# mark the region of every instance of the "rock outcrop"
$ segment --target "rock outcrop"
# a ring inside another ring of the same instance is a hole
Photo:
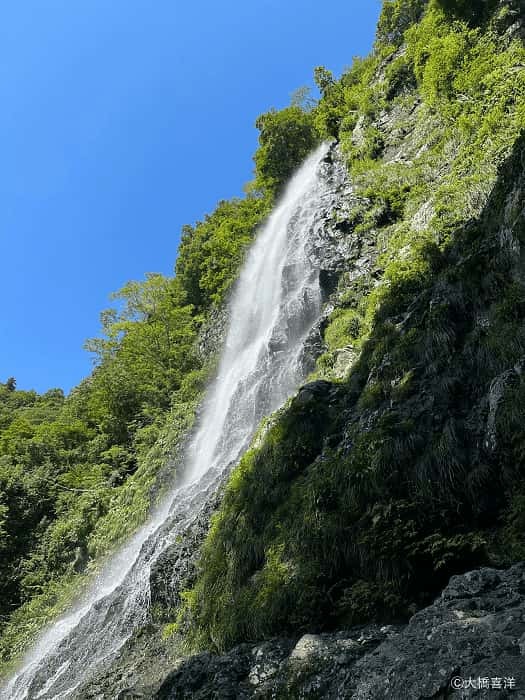
[[[222,656],[203,653],[183,661],[165,680],[155,695],[156,700],[260,699],[389,700],[412,700],[456,698],[525,698],[525,562],[506,570],[483,568],[453,578],[437,600],[414,615],[406,626],[385,626],[369,625],[331,634],[305,634],[299,640],[277,639],[253,646],[244,643]]]

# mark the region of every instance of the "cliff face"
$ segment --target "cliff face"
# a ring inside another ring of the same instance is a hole
[[[353,196],[333,206],[349,263],[339,276],[333,309],[322,330],[327,351],[319,357],[317,376],[325,381],[304,389],[276,419],[259,449],[245,456],[226,492],[213,527],[203,547],[196,584],[186,595],[179,627],[194,646],[223,650],[240,641],[342,627],[371,620],[401,620],[432,599],[453,575],[483,564],[505,565],[523,556],[522,518],[525,436],[523,431],[525,338],[524,331],[524,153],[525,93],[522,7],[515,3],[485,3],[479,13],[438,3],[388,2],[379,27],[383,36],[372,57],[358,64],[338,82],[324,75],[324,95],[317,112],[318,126],[337,134],[349,168]]]
[[[324,304],[319,321],[306,340],[303,361],[311,376],[295,397],[267,421],[233,473],[215,483],[190,522],[150,570],[147,623],[134,634],[93,681],[78,690],[81,698],[296,698],[445,698],[453,677],[517,677],[523,674],[523,588],[525,551],[525,91],[524,6],[520,0],[484,0],[453,3],[443,0],[386,0],[374,52],[336,80],[324,68],[315,71],[323,97],[312,112],[285,110],[305,147],[290,160],[290,168],[314,137],[333,141],[323,165],[331,186],[310,253],[319,270]],[[203,305],[222,298],[200,267],[202,250],[213,260],[218,246],[209,232],[221,231],[223,250],[236,229],[219,207],[217,226],[212,217],[183,244],[192,254],[177,272],[192,291],[194,307],[209,314],[195,344],[202,365],[207,365],[224,338],[225,311]],[[287,164],[270,168],[271,130],[280,128],[281,113],[270,113],[261,120],[261,148],[255,161],[272,193],[280,191],[276,172],[289,173]],[[249,221],[250,231],[270,205],[248,198]],[[491,687],[485,697],[499,697]]]
[[[337,600],[338,586],[326,587],[317,598],[318,609],[306,608],[302,594],[308,585],[322,586],[323,560],[315,560],[316,581],[304,578],[278,619],[272,619],[274,629],[296,634],[254,645],[243,644],[220,656],[205,652],[178,663],[154,696],[160,698],[238,697],[243,698],[444,698],[450,696],[453,682],[490,677],[491,686],[479,689],[478,697],[507,697],[508,684],[525,672],[523,652],[523,563],[507,570],[479,569],[453,578],[433,604],[416,613],[407,625],[395,623],[386,611],[394,567],[403,568],[407,588],[397,587],[398,596],[411,592],[415,606],[438,589],[453,570],[464,570],[491,557],[500,564],[521,556],[519,525],[522,515],[518,496],[511,507],[504,496],[519,488],[521,449],[511,461],[508,456],[520,434],[518,426],[499,423],[498,412],[520,412],[519,393],[522,388],[522,350],[511,352],[507,367],[499,367],[486,381],[478,365],[473,373],[470,356],[479,345],[479,326],[487,333],[487,317],[493,325],[510,323],[499,311],[505,287],[522,278],[525,206],[524,195],[525,142],[521,137],[503,168],[482,215],[459,232],[446,261],[424,296],[411,299],[410,313],[400,319],[401,337],[412,329],[432,334],[435,327],[424,322],[430,308],[460,294],[449,288],[444,298],[442,275],[453,269],[459,287],[472,284],[471,309],[462,308],[453,327],[462,329],[455,351],[447,361],[447,371],[462,374],[463,382],[445,404],[436,386],[435,372],[421,370],[415,397],[404,397],[400,410],[408,417],[416,411],[421,427],[428,420],[428,433],[442,435],[442,426],[451,420],[463,421],[463,448],[469,460],[462,472],[446,476],[458,480],[453,507],[461,509],[455,521],[442,495],[448,493],[437,475],[424,475],[441,510],[434,517],[428,501],[403,502],[402,507],[389,495],[388,508],[373,504],[360,521],[351,523],[352,513],[340,508],[333,542],[324,563],[340,576],[343,565],[347,585],[357,570],[363,578]],[[280,474],[279,479],[317,480],[318,495],[325,493],[331,483],[325,469],[329,458],[355,447],[349,436],[354,424],[365,436],[374,430],[375,422],[391,409],[391,403],[366,414],[368,423],[355,421],[355,402],[346,383],[317,382],[303,387],[289,410],[314,425],[321,414],[330,416],[318,431],[319,455],[296,476]],[[295,493],[288,494],[278,511],[281,523],[287,508],[291,516],[285,526],[302,517]],[[345,539],[349,560],[336,570],[336,534]],[[490,471],[480,484],[472,505],[475,471],[482,458]],[[303,529],[305,559],[319,557],[312,534]],[[348,627],[352,620],[370,616],[391,623]],[[337,504],[337,492],[348,488],[343,479],[331,482],[332,512]],[[248,500],[229,491],[221,507],[234,507]],[[498,293],[482,281],[496,273],[504,286]],[[406,487],[393,481],[395,462],[389,463],[390,482],[398,494]],[[284,617],[288,609],[304,615],[300,625]],[[327,627],[340,627],[346,631],[318,633]],[[423,538],[420,529],[424,526],[436,528]],[[292,586],[291,573],[278,584]],[[368,577],[386,587],[379,589],[364,579]],[[299,544],[295,542],[295,562],[299,562]],[[458,697],[470,697],[467,685]],[[269,462],[254,465],[263,472]],[[356,557],[356,541],[364,548]],[[498,304],[497,314],[491,313],[491,304]],[[513,319],[519,309],[512,301]],[[257,586],[257,573],[248,585]],[[436,567],[434,556],[444,560]],[[300,630],[316,631],[301,636]],[[318,514],[324,504],[317,500]],[[523,697],[518,687],[514,697]],[[266,614],[272,614],[269,600]],[[225,614],[236,615],[231,607]]]
[[[329,158],[346,163],[350,179],[334,190],[332,209],[325,215],[326,245],[317,249],[325,293],[325,312],[307,344],[318,363],[310,381],[284,409],[274,416],[193,532],[160,562],[151,580],[157,616],[152,630],[133,642],[132,660],[153,644],[163,670],[138,672],[136,662],[116,661],[116,670],[128,663],[130,677],[114,686],[114,672],[86,698],[129,689],[165,697],[446,697],[452,676],[517,676],[523,669],[521,649],[522,566],[503,574],[487,569],[454,578],[433,606],[424,609],[452,577],[477,566],[505,567],[525,557],[523,531],[525,495],[525,248],[525,93],[522,4],[514,1],[454,4],[399,1],[385,3],[375,53],[337,81],[325,74],[315,118],[319,131],[338,140]],[[160,643],[159,627],[173,620],[169,638]],[[210,650],[182,662],[188,650]],[[161,682],[170,663],[177,669]]]

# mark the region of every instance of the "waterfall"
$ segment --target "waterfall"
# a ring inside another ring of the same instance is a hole
[[[322,303],[319,275],[318,251],[324,222],[334,203],[333,175],[326,158],[329,146],[324,143],[308,158],[290,181],[279,203],[259,232],[248,254],[229,304],[229,326],[216,378],[208,391],[197,429],[187,449],[183,476],[144,526],[107,564],[89,591],[73,609],[46,630],[26,658],[18,672],[3,689],[1,697],[8,700],[82,698],[81,687],[113,660],[133,632],[148,622],[150,611],[150,575],[152,566],[197,516],[206,499],[218,486],[249,445],[261,420],[279,407],[297,390],[311,366],[305,353],[305,342],[319,318]]]
[[[290,395],[303,377],[303,369],[300,362],[305,338],[319,316],[321,300],[318,270],[308,256],[312,221],[317,211],[321,193],[317,168],[328,147],[323,145],[309,157],[290,183],[280,205],[273,212],[251,248],[241,272],[230,306],[230,323],[216,381],[206,403],[202,423],[189,452],[188,479],[198,479],[212,466],[231,463],[246,448],[260,420],[281,405]]]

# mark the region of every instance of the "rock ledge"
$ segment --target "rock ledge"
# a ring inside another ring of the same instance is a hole
[[[525,700],[525,563],[520,563],[507,570],[481,569],[453,577],[439,598],[431,605],[415,614],[406,626],[384,626],[370,625],[331,634],[306,634],[298,640],[271,640],[255,646],[244,644],[221,656],[203,653],[185,660],[168,676],[155,696],[159,700],[249,699],[256,698],[291,700],[298,699],[412,700],[456,698],[502,698]],[[488,680],[489,688],[453,688],[458,679]]]

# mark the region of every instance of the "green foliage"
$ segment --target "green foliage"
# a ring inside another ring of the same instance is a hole
[[[324,66],[317,66],[314,70],[314,80],[322,95],[324,98],[328,95],[335,84],[333,73],[325,68]]]
[[[87,583],[88,579],[76,575],[66,580],[53,581],[47,586],[44,594],[32,598],[26,605],[13,611],[8,624],[2,627],[2,636],[0,640],[0,648],[2,663],[2,672],[6,673],[14,668],[14,661],[26,651],[28,641],[34,640],[44,627],[65,610],[66,606],[72,603],[74,596],[82,591],[82,584]]]
[[[92,375],[66,398],[56,389],[41,396],[0,385],[0,577],[2,634],[0,650],[4,663],[13,658],[38,630],[38,625],[60,611],[97,561],[144,521],[154,500],[163,492],[163,469],[172,455],[181,452],[183,438],[191,427],[196,406],[211,366],[203,364],[195,346],[199,321],[184,302],[176,281],[150,274],[144,283],[130,283],[116,295],[120,309],[102,313],[104,336],[87,344],[98,355],[98,363]]]
[[[40,396],[33,392],[21,392],[8,385],[0,385],[0,580],[2,633],[0,651],[4,662],[11,660],[38,630],[38,625],[61,610],[99,559],[143,522],[166,481],[162,471],[171,456],[182,451],[182,442],[192,424],[196,406],[212,364],[203,364],[196,347],[197,329],[202,322],[185,302],[177,281],[150,274],[143,283],[131,282],[115,295],[120,308],[102,313],[103,337],[88,342],[88,347],[98,355],[95,372],[66,398],[59,389]]]
[[[446,13],[453,17],[467,21],[473,24],[477,24],[487,20],[490,17],[497,5],[497,0],[436,0],[438,5],[445,10]]]
[[[316,103],[315,99],[311,93],[311,88],[307,86],[302,86],[294,91],[291,96],[290,101],[290,106],[298,107],[303,111],[309,111],[315,107]]]
[[[314,121],[317,131],[324,138],[340,138],[343,146],[357,123],[359,116],[370,118],[381,108],[381,97],[379,92],[374,89],[372,82],[376,63],[372,56],[364,59],[355,58],[351,69],[343,75],[340,81],[332,82],[327,71],[321,67],[317,68],[315,77],[321,87],[322,97],[313,112]]]
[[[220,202],[215,211],[193,227],[189,226],[184,227],[176,265],[176,278],[183,292],[185,301],[199,313],[213,304],[218,304],[223,300],[233,281],[247,247],[251,241],[256,227],[268,212],[270,200],[251,195],[246,198]]]
[[[330,322],[324,333],[325,340],[330,350],[340,349],[355,341],[360,337],[363,320],[359,313],[353,309],[339,309],[331,315]]]
[[[213,310],[224,303],[257,227],[269,212],[273,199],[295,168],[318,141],[310,112],[312,104],[304,90],[291,107],[260,116],[260,148],[256,155],[256,181],[248,186],[248,196],[220,202],[213,213],[183,231],[174,278],[149,273],[143,282],[130,282],[113,295],[114,306],[101,314],[101,336],[87,341],[86,347],[95,357],[94,371],[66,399],[60,390],[52,390],[43,395],[17,390],[13,377],[0,387],[0,655],[4,663],[10,663],[38,631],[40,626],[60,612],[113,548],[143,523],[151,508],[170,484],[176,456],[183,453],[184,440],[192,426],[197,406],[215,362],[214,349],[204,358],[198,346],[199,331],[210,322]]]
[[[256,178],[255,183],[259,189],[269,192],[272,196],[279,193],[292,174],[319,141],[319,136],[316,130],[312,113],[304,110],[297,106],[291,106],[280,111],[272,110],[260,116],[256,121],[256,125],[260,132],[259,139],[259,147],[254,157]]]
[[[451,25],[445,15],[439,12],[428,13],[420,24],[415,26],[410,30],[408,38],[408,56],[413,62],[416,77],[421,86],[421,91],[429,104],[435,105],[440,97],[447,99],[453,98],[455,84],[460,79],[465,62],[470,50],[477,45],[479,38],[477,31],[469,29],[465,24],[459,23]],[[489,57],[494,60],[494,51]]]
[[[149,275],[144,283],[131,282],[113,296],[121,303],[122,310],[102,312],[102,323],[104,338],[87,341],[86,348],[97,354],[99,365],[92,375],[87,408],[90,416],[110,438],[110,444],[127,444],[136,429],[150,423],[158,413],[169,409],[171,393],[178,389],[184,376],[197,367],[198,361],[192,351],[196,336],[196,327],[192,307],[179,303],[178,284],[160,275]]]
[[[411,25],[418,21],[421,16],[427,0],[386,0],[383,5],[377,28],[377,43],[379,47],[385,44],[390,44],[399,45],[403,39],[404,33]]]
[[[314,69],[314,80],[322,96],[322,100],[316,107],[313,113],[314,117],[314,124],[317,132],[326,140],[337,138],[341,119],[342,110],[344,103],[344,91],[339,81],[335,81],[332,73],[322,66],[319,66]]]

